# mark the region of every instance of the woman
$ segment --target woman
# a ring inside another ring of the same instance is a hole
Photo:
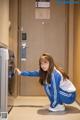
[[[14,69],[19,73],[17,74],[24,76],[39,77],[39,80],[40,84],[44,86],[44,91],[45,89],[46,94],[48,97],[50,101],[50,104],[49,111],[64,111],[65,109],[64,103],[65,104],[70,104],[74,102],[76,97],[76,89],[69,79],[68,75],[60,68],[54,64],[54,62],[52,56],[49,55],[49,54],[43,53],[45,54],[42,54],[39,60],[39,71],[23,71],[21,72],[18,68]]]

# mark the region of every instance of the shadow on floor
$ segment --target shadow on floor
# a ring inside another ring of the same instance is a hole
[[[37,112],[38,114],[43,115],[54,115],[52,114],[57,115],[70,114],[72,114],[79,113],[80,115],[80,110],[78,108],[71,106],[66,106],[65,111],[61,112],[51,112],[47,110],[49,109],[39,109]]]

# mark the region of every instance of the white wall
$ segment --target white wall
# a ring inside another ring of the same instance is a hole
[[[0,0],[0,42],[1,42],[8,46],[9,38],[9,0]]]

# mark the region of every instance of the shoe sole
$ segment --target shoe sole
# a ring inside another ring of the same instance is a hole
[[[49,108],[48,110],[51,112],[61,112],[65,111],[65,107],[64,109],[53,109]]]

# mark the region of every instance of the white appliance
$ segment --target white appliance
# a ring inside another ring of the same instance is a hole
[[[8,49],[4,48],[0,48],[0,113],[2,113],[3,117],[7,114],[3,114],[3,113],[7,113],[8,111],[8,60],[9,58]]]

